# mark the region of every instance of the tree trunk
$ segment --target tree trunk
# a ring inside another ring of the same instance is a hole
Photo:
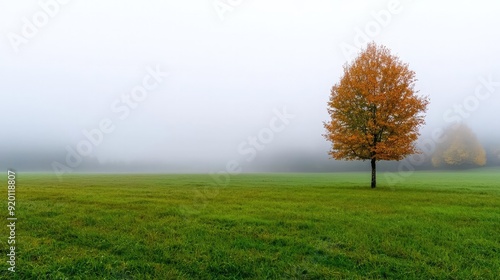
[[[376,159],[374,158],[372,158],[371,161],[372,174],[371,181],[371,188],[375,188],[376,186]]]

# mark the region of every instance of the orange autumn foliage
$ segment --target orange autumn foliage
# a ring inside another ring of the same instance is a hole
[[[425,123],[424,116],[429,101],[427,97],[418,96],[414,86],[416,81],[415,72],[408,68],[408,64],[401,62],[399,58],[391,54],[388,48],[370,43],[352,63],[344,65],[344,73],[339,82],[333,86],[328,104],[328,111],[331,117],[330,121],[324,123],[327,133],[323,136],[333,144],[329,153],[334,159],[357,160],[401,160],[406,156],[417,152],[413,142],[419,137],[418,129]]]

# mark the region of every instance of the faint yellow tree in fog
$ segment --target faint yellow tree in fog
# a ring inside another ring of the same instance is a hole
[[[445,132],[446,137],[446,141],[440,144],[433,155],[432,160],[432,164],[436,167],[444,165],[458,166],[461,165],[473,165],[484,166],[486,163],[486,152],[475,135],[469,127],[462,123],[457,125],[449,127]]]

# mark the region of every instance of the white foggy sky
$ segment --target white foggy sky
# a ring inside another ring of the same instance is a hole
[[[295,117],[283,132],[278,133],[260,154],[310,152],[326,158],[330,144],[323,139],[323,121],[327,120],[326,105],[331,87],[341,76],[342,66],[347,60],[340,47],[343,42],[353,45],[357,27],[362,30],[374,19],[372,14],[387,8],[389,1],[284,1],[244,0],[221,20],[213,6],[214,1],[92,1],[70,0],[16,52],[9,41],[9,33],[21,34],[24,16],[31,21],[34,14],[42,10],[37,1],[0,1],[0,115],[3,131],[0,143],[3,155],[17,151],[43,150],[50,160],[65,160],[54,153],[64,154],[66,145],[75,146],[83,138],[81,130],[96,128],[102,118],[112,118],[116,127],[92,153],[101,161],[163,161],[206,162],[205,168],[215,168],[230,159],[239,158],[238,145],[267,126],[275,110],[285,106]],[[481,77],[491,76],[493,81],[500,81],[499,50],[500,34],[500,5],[495,1],[401,1],[399,14],[393,14],[388,25],[370,40],[387,46],[417,73],[419,93],[431,96],[431,100],[424,134],[447,124],[443,118],[445,111],[472,95]],[[110,108],[112,103],[141,83],[147,72],[145,68],[157,66],[171,74],[122,122]],[[465,120],[481,138],[499,142],[498,121],[498,107],[500,103],[500,86]]]

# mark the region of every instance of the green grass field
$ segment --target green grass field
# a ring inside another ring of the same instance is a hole
[[[0,277],[16,279],[381,279],[497,279],[500,274],[500,169],[487,169],[459,172],[416,172],[397,185],[389,186],[380,173],[378,189],[369,189],[370,173],[294,174],[253,174],[232,176],[226,187],[211,187],[212,179],[205,175],[119,175],[93,174],[67,175],[61,183],[51,174],[17,174],[16,234],[17,258],[15,274],[7,271],[8,236],[6,188],[2,206],[4,217],[0,240],[3,259],[0,266]],[[6,182],[5,175],[0,178]]]

